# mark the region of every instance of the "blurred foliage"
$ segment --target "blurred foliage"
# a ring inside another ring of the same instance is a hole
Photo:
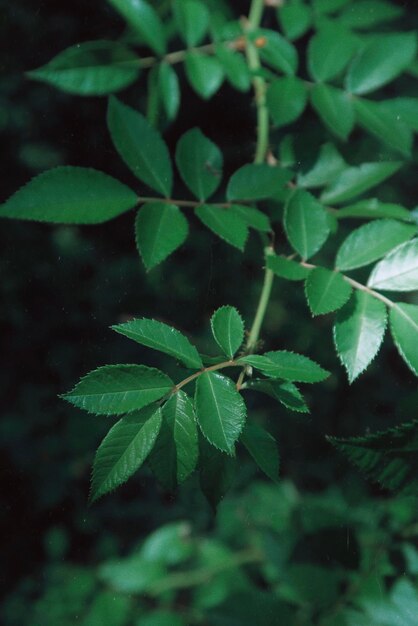
[[[130,216],[93,229],[13,223],[0,230],[1,372],[3,407],[0,425],[2,506],[0,516],[2,547],[3,618],[6,625],[175,626],[202,624],[217,626],[277,625],[366,626],[415,626],[418,612],[418,532],[415,500],[396,497],[367,484],[324,439],[324,433],[343,437],[371,430],[381,430],[415,416],[418,396],[414,379],[387,342],[378,362],[350,389],[336,360],[326,318],[312,319],[301,292],[278,279],[264,331],[265,346],[279,345],[308,354],[336,373],[320,390],[309,390],[313,418],[293,417],[267,399],[254,398],[252,411],[280,441],[282,483],[278,486],[261,483],[252,463],[241,457],[234,491],[221,506],[216,520],[190,480],[178,495],[164,493],[145,472],[92,509],[86,506],[92,454],[108,426],[108,420],[81,415],[56,398],[80,375],[100,363],[141,360],[143,349],[104,329],[133,315],[152,316],[171,323],[196,336],[204,353],[209,342],[208,319],[214,308],[227,302],[238,307],[249,322],[259,290],[259,243],[251,239],[246,258],[207,234],[193,221],[194,235],[171,263],[146,274],[135,252]],[[105,102],[99,99],[77,99],[25,79],[22,72],[44,64],[59,51],[79,41],[120,35],[122,25],[102,0],[61,4],[51,0],[3,2],[0,26],[4,73],[0,90],[0,127],[2,131],[2,199],[39,171],[58,164],[93,166],[130,180],[114,152],[105,131]],[[185,109],[166,135],[171,148],[184,131],[203,119],[202,129],[226,148],[229,171],[246,162],[253,149],[253,111],[241,96],[226,86],[208,103],[200,101],[184,83]],[[381,188],[380,199],[415,207],[415,177],[400,173]],[[376,141],[356,132],[344,150],[353,164],[377,148]],[[319,131],[308,115],[296,138],[307,164],[312,157],[309,147]],[[408,93],[418,95],[417,82],[403,77],[388,89],[390,97],[408,81]],[[143,104],[144,79],[129,89],[130,100]],[[408,29],[418,22],[416,3],[406,1]],[[248,2],[233,2],[236,15],[247,12]],[[169,359],[155,355],[152,365],[170,367]],[[282,135],[278,130],[272,139],[277,151]]]

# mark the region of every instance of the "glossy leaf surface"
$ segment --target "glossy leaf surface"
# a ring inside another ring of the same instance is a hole
[[[161,409],[153,405],[124,417],[111,428],[99,447],[94,460],[91,493],[91,500],[94,501],[124,483],[140,468],[155,444],[161,425]]]
[[[197,420],[203,434],[211,444],[220,450],[232,455],[234,448],[234,444],[239,437],[246,421],[246,409],[243,399],[236,389],[232,380],[216,372],[205,372],[197,378],[196,388],[195,407]]]
[[[313,315],[317,315],[326,314],[341,308],[347,301],[350,297],[352,289],[349,284],[339,272],[334,272],[324,268],[318,267],[310,272],[305,284],[305,290],[309,306]]]
[[[35,177],[8,199],[4,204],[0,205],[0,217],[66,224],[95,224],[105,222],[116,217],[137,205],[137,196],[131,189],[117,180],[99,171],[87,168],[65,166],[49,170]]]
[[[367,265],[381,258],[391,250],[400,244],[410,239],[416,234],[417,230],[416,226],[404,223],[394,220],[386,219],[388,220],[378,220],[364,225],[352,231],[344,241],[338,251],[336,259],[336,267],[341,270],[350,270]]]
[[[244,335],[244,323],[237,309],[231,306],[224,306],[216,310],[211,319],[211,325],[212,333],[217,343],[226,355],[231,359],[243,343]]]
[[[184,243],[187,237],[189,230],[188,223],[185,217],[177,207],[171,204],[158,202],[144,204],[139,211],[135,223],[135,234],[137,247],[146,268],[151,269],[157,265]]]
[[[115,147],[126,164],[139,179],[154,190],[166,197],[171,194],[173,173],[170,156],[166,145],[159,134],[149,123],[143,115],[122,103],[112,96],[109,100],[107,123]]]
[[[203,367],[201,359],[195,347],[189,341],[186,336],[176,329],[168,325],[156,320],[143,318],[141,319],[135,319],[118,325],[112,326],[113,330],[135,341],[140,344],[167,354],[182,362],[186,367],[198,369]]]
[[[198,127],[190,130],[182,136],[177,144],[176,153],[176,162],[183,180],[187,186],[199,200],[204,201],[215,192],[221,182],[223,163],[223,159],[222,154],[217,146],[204,135]]]
[[[349,382],[352,383],[368,366],[376,355],[382,343],[386,327],[387,315],[385,305],[364,291],[355,291],[350,301],[338,312],[334,328],[334,341],[339,358],[347,371]]]
[[[416,238],[402,244],[393,250],[381,261],[376,265],[372,272],[368,281],[368,286],[377,289],[393,291],[412,291],[418,289],[418,239]]]
[[[300,254],[303,259],[308,259],[316,253],[322,246],[330,233],[326,210],[309,192],[302,190],[297,190],[292,196],[285,209],[284,222],[287,237],[293,248]]]
[[[68,401],[77,407],[99,415],[118,415],[140,409],[159,399],[169,392],[173,385],[169,377],[156,369],[140,365],[108,365],[97,368],[83,377],[73,390],[63,396]]]

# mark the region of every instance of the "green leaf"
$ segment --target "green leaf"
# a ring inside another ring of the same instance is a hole
[[[353,106],[352,102],[347,93],[330,85],[320,84],[315,84],[311,90],[311,101],[312,105],[317,112],[325,126],[341,139],[345,141],[353,128],[355,119]]]
[[[281,380],[267,379],[250,379],[241,389],[246,389],[255,390],[266,394],[278,401],[284,406],[290,410],[302,413],[309,413],[309,409],[301,393],[294,383],[290,382],[285,382]]]
[[[356,50],[356,40],[349,31],[341,27],[334,22],[323,25],[310,40],[308,45],[307,58],[309,74],[316,81],[321,82],[325,82],[338,76],[346,67]]]
[[[347,4],[350,3],[351,7],[351,0],[312,0],[313,7],[315,11],[319,14],[329,14],[335,13]]]
[[[391,114],[393,118],[397,119],[418,134],[418,98],[400,97],[379,102],[380,108],[384,111],[386,111]]]
[[[222,176],[223,160],[222,154],[218,147],[211,141],[197,128],[194,128],[183,134],[177,144],[176,153],[176,162],[183,180],[187,186],[191,191],[200,201],[204,201],[215,192],[220,184]]]
[[[184,243],[187,237],[189,228],[187,220],[181,212],[176,206],[170,204],[158,202],[144,204],[139,211],[135,223],[135,231],[137,248],[147,269],[150,269],[157,265]]]
[[[184,392],[180,390],[170,398],[163,408],[161,429],[149,460],[152,470],[161,484],[171,492],[188,477],[195,469],[198,458],[198,434],[193,405],[190,399]]]
[[[227,454],[223,453],[211,445],[202,437],[199,439],[200,461],[200,485],[203,492],[212,507],[212,509],[216,511],[217,506],[232,485],[235,477],[236,469],[236,459]]]
[[[222,66],[218,59],[194,51],[187,53],[185,60],[185,69],[187,77],[191,85],[198,95],[205,99],[211,98],[219,89],[224,79],[224,71]]]
[[[157,369],[139,365],[106,365],[92,371],[82,378],[73,390],[62,397],[77,407],[99,415],[118,415],[140,409],[161,398],[172,389],[173,385],[171,379]]]
[[[288,280],[295,281],[304,280],[309,274],[311,270],[290,259],[284,257],[273,255],[269,255],[267,258],[267,266],[275,275]]]
[[[329,227],[326,210],[309,192],[302,190],[297,190],[291,197],[285,208],[284,221],[284,225],[287,237],[292,246],[305,260],[309,258],[319,250],[325,242],[329,234]]]
[[[181,95],[179,81],[177,74],[173,67],[169,63],[163,62],[159,64],[158,78],[158,82],[162,103],[167,116],[170,121],[176,118],[180,104]]]
[[[232,359],[242,344],[244,339],[244,323],[237,309],[231,306],[224,306],[216,310],[211,319],[211,325],[212,333],[216,342],[227,356]]]
[[[251,78],[247,63],[242,55],[233,50],[223,43],[216,44],[215,50],[216,56],[220,62],[224,71],[227,80],[234,88],[240,91],[245,92],[249,90],[251,83]]]
[[[383,161],[374,163],[364,163],[357,167],[351,167],[342,172],[327,188],[320,197],[321,201],[331,204],[340,204],[348,201],[378,185],[398,171],[403,164],[399,162],[388,162]]]
[[[151,188],[167,197],[171,194],[173,175],[171,161],[167,146],[159,134],[140,113],[118,101],[115,97],[110,97],[109,102],[107,121],[112,140],[118,152],[126,164],[139,179]]]
[[[26,74],[31,78],[50,84],[57,88],[69,93],[86,96],[110,94],[126,87],[138,78],[140,69],[136,61],[138,56],[122,43],[102,40],[82,43],[71,47],[61,52],[47,64]]]
[[[245,244],[248,237],[248,226],[235,212],[218,206],[202,205],[195,208],[195,213],[204,225],[228,243],[242,251],[244,250]]]
[[[155,9],[149,4],[143,0],[109,0],[110,4],[119,12],[126,21],[148,46],[158,54],[163,55],[166,51],[166,43],[163,25]]]
[[[305,356],[287,351],[282,350],[266,352],[262,355],[250,355],[240,358],[237,362],[247,364],[257,369],[267,376],[274,378],[281,378],[288,381],[295,382],[315,383],[323,381],[329,376],[329,372],[320,367],[317,363]]]
[[[280,71],[289,76],[293,75],[297,72],[298,60],[297,52],[294,46],[281,35],[275,31],[266,29],[258,29],[251,32],[250,37],[257,47],[260,56],[263,61],[275,69]]]
[[[390,309],[390,320],[392,336],[400,354],[412,371],[418,376],[418,306],[412,304],[398,303]]]
[[[167,354],[182,362],[185,366],[190,368],[199,369],[203,367],[202,361],[196,349],[182,333],[176,329],[166,324],[156,320],[142,318],[144,319],[135,319],[118,325],[112,326],[113,330],[135,341],[140,344]]]
[[[153,405],[121,418],[110,430],[99,447],[95,456],[90,497],[93,502],[99,498],[127,481],[141,466],[153,448],[161,426],[161,409]]]
[[[243,205],[231,205],[228,211],[233,213],[238,217],[249,227],[262,232],[271,232],[271,225],[268,217],[263,213],[259,210],[254,208]]]
[[[350,384],[367,368],[376,355],[382,343],[385,331],[387,318],[386,308],[384,304],[364,291],[355,291],[350,301],[338,312],[336,322],[334,326],[334,341],[338,355],[348,374]]]
[[[333,181],[347,166],[345,161],[332,143],[326,143],[321,146],[320,152],[317,160],[311,169],[304,173],[298,174],[297,183],[299,187],[309,188],[322,187]]]
[[[197,378],[195,406],[197,420],[203,434],[210,443],[220,450],[232,454],[234,450],[234,443],[238,439],[246,421],[246,409],[243,399],[236,389],[232,380],[216,372],[205,372]]]
[[[307,102],[307,90],[303,81],[295,77],[285,77],[274,80],[271,84],[267,92],[267,105],[271,116],[275,125],[279,127],[289,124],[299,118],[306,106]]]
[[[400,491],[404,495],[416,495],[418,487],[417,475],[418,471],[418,422],[415,420],[390,429],[361,437],[347,438],[340,438],[328,437],[329,441],[369,478],[392,490]]]
[[[354,204],[340,209],[336,212],[334,214],[337,219],[352,218],[364,218],[368,219],[381,218],[385,218],[401,220],[412,221],[412,216],[409,210],[396,204],[386,203],[381,202],[375,198],[362,200]]]
[[[8,199],[4,204],[0,205],[0,217],[45,222],[72,224],[94,224],[106,222],[131,209],[137,204],[137,196],[131,189],[108,175],[93,169],[77,167],[58,167],[41,174],[34,178]]]
[[[389,219],[379,220],[366,224],[351,232],[349,236],[343,242],[338,251],[336,261],[336,267],[341,270],[350,270],[367,265],[381,258],[391,250],[400,244],[412,238],[417,232],[418,227]]]
[[[406,157],[410,156],[413,142],[413,135],[411,130],[399,119],[399,115],[395,115],[381,106],[381,102],[374,102],[361,99],[354,99],[354,105],[357,122],[367,131],[374,135],[384,143],[393,149],[399,152]]]
[[[400,245],[389,253],[385,258],[376,265],[371,274],[367,284],[374,289],[393,291],[412,291],[418,289],[418,239],[416,238]]]
[[[260,469],[274,482],[278,481],[279,475],[279,455],[275,439],[264,429],[259,425],[252,423],[247,423],[241,435],[240,439]]]
[[[305,290],[309,306],[313,315],[326,314],[341,308],[351,296],[352,288],[340,273],[320,267],[316,267],[309,275],[306,281]]]
[[[292,174],[286,170],[264,164],[246,164],[236,171],[230,179],[227,188],[226,194],[229,201],[246,200],[246,201],[266,199],[273,197],[278,193],[283,191],[287,183],[292,178]]]
[[[209,24],[209,12],[206,6],[202,2],[195,0],[175,0],[173,3],[173,10],[176,23],[180,33],[186,44],[191,47],[198,45],[205,37]]]
[[[301,37],[308,31],[312,21],[311,10],[308,6],[299,0],[293,0],[281,6],[280,5],[277,11],[279,21],[282,29],[287,39],[291,40],[295,40]]]
[[[392,21],[403,14],[402,8],[396,6],[391,2],[387,2],[384,0],[356,0],[355,4],[350,2],[349,6],[345,7],[339,18],[344,25],[356,29],[369,29],[381,23]]]
[[[417,47],[416,35],[413,31],[409,33],[394,33],[382,35],[366,44],[350,65],[346,78],[346,86],[349,91],[359,95],[371,92],[393,80],[406,69],[415,56]]]

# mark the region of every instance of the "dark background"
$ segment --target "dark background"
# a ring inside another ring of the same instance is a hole
[[[121,489],[90,509],[87,504],[91,463],[95,450],[111,421],[85,415],[61,401],[57,395],[71,388],[82,374],[104,363],[139,362],[170,368],[172,363],[111,332],[109,326],[131,315],[153,317],[170,323],[192,336],[204,353],[212,351],[207,324],[215,307],[228,303],[240,308],[249,326],[261,284],[261,243],[252,235],[245,257],[211,235],[191,219],[191,237],[171,259],[146,275],[134,247],[132,212],[103,226],[71,227],[2,221],[0,231],[1,415],[0,430],[1,503],[0,534],[4,541],[0,578],[5,594],[21,581],[37,574],[47,556],[51,532],[60,531],[68,561],[92,564],[110,551],[125,550],[134,542],[169,519],[189,518],[202,532],[213,524],[212,514],[191,479],[176,496],[163,492],[145,470]],[[94,167],[115,176],[138,189],[138,185],[116,155],[105,127],[106,98],[75,98],[24,78],[24,72],[44,64],[60,51],[77,42],[119,37],[124,25],[103,1],[41,2],[1,2],[0,40],[2,44],[0,97],[1,161],[1,201],[38,172],[62,164]],[[334,372],[328,383],[306,390],[313,415],[308,419],[296,419],[268,400],[250,399],[280,442],[283,476],[292,480],[302,490],[317,492],[333,483],[368,492],[373,497],[386,496],[376,487],[368,486],[326,442],[323,434],[348,435],[386,427],[414,417],[417,401],[416,382],[387,338],[375,364],[350,388],[332,346],[330,317],[312,320],[299,287],[277,280],[263,334],[266,348],[287,348],[307,354]],[[254,112],[250,98],[225,87],[208,103],[204,103],[184,83],[182,115],[164,134],[171,150],[182,132],[197,124],[225,153],[226,175],[251,159],[254,143]],[[411,167],[383,187],[380,196],[414,208],[416,201],[416,175]],[[365,142],[358,132],[348,147],[340,146],[351,163],[377,148],[371,139]],[[120,96],[126,102],[143,109],[146,83],[143,79]],[[241,491],[257,472],[251,463],[243,458],[235,489]],[[317,131],[309,115],[297,132],[309,146]],[[409,24],[418,17],[415,2],[402,3],[409,11]],[[247,12],[248,2],[230,2],[237,14]],[[418,95],[416,86],[408,83],[410,95]],[[284,242],[283,234],[277,230],[278,246]],[[277,148],[279,137],[273,137],[272,148]],[[386,95],[396,95],[396,83]]]

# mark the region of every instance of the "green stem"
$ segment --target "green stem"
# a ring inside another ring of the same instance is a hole
[[[269,121],[268,110],[266,104],[266,94],[267,88],[266,83],[263,77],[255,75],[252,81],[255,93],[255,99],[257,110],[257,138],[256,151],[254,161],[256,163],[263,163],[266,157],[269,141]],[[264,5],[263,0],[253,0],[251,6],[248,20],[244,25],[246,31],[249,34],[260,26]],[[246,55],[249,68],[253,75],[260,71],[261,65],[259,55],[256,45],[252,42],[249,36],[246,43]]]
[[[246,344],[246,352],[250,353],[254,350],[257,344],[271,294],[274,277],[273,273],[266,265],[262,290],[261,293],[253,323]],[[268,257],[275,253],[270,245],[269,247],[265,248],[265,257],[267,262]]]

